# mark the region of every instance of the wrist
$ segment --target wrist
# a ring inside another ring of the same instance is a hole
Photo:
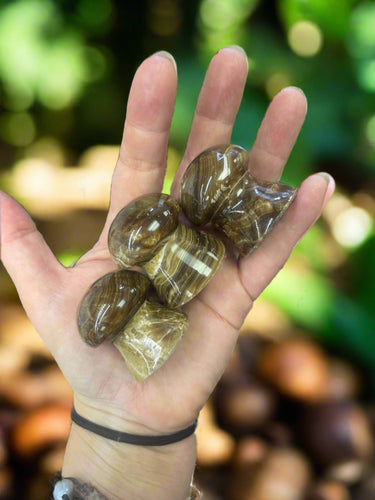
[[[125,443],[119,443],[100,436],[73,423],[66,449],[62,473],[63,477],[74,477],[81,481],[92,484],[96,489],[109,498],[125,500],[129,498],[140,500],[152,498],[154,500],[169,498],[179,500],[187,499],[196,459],[196,442],[194,434],[181,441],[164,446],[138,446]],[[107,424],[108,427],[114,428],[117,417],[112,415]],[[122,421],[122,430],[127,426]],[[94,416],[90,416],[90,420],[94,420]],[[102,414],[102,426],[104,418]]]
[[[124,432],[139,435],[165,435],[172,434],[188,427],[197,422],[198,413],[193,417],[184,416],[183,421],[179,415],[178,419],[171,413],[170,413],[163,408],[163,415],[154,415],[152,407],[141,411],[147,413],[147,418],[143,418],[143,415],[138,415],[139,411],[135,414],[120,407],[117,404],[112,406],[106,399],[104,402],[86,398],[86,397],[74,395],[74,406],[78,414],[87,419],[98,424],[120,432]]]

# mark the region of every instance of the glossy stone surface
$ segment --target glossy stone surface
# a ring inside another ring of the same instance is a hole
[[[260,183],[253,178],[249,173],[246,176],[242,177],[236,188],[230,194],[228,203],[221,206],[221,210],[215,214],[212,220],[214,224],[222,230],[229,239],[233,241],[240,252],[241,256],[246,256],[257,247],[290,205],[296,194],[296,189],[281,183]]]
[[[138,272],[127,270],[121,270],[116,272],[110,273],[97,280],[89,289],[82,301],[79,308],[77,320],[79,332],[84,341],[94,347],[99,345],[105,340],[112,341],[141,306],[145,300],[151,284],[148,278]]]
[[[183,313],[146,300],[121,333],[114,341],[114,344],[121,353],[129,369],[133,376],[137,381],[141,381],[153,374],[156,370],[162,366],[172,353],[180,340],[188,326],[188,322],[187,315]]]
[[[165,244],[160,247],[152,259],[141,265],[151,280],[162,302],[172,308],[178,308],[196,296],[207,284],[217,270],[225,254],[225,247],[223,243],[212,235],[197,231],[179,224],[174,233],[165,240]]]
[[[279,182],[274,183],[256,180],[248,171],[248,153],[240,147],[231,145],[219,145],[202,153],[190,164],[183,177],[180,190],[180,196],[182,208],[186,216],[192,223],[200,226],[211,223],[222,231],[236,245],[242,257],[248,254],[255,249],[290,205],[297,192],[295,188]]]
[[[237,146],[225,145],[218,145],[203,152],[192,161],[183,176],[180,189],[180,202],[183,210],[189,221],[198,226],[205,225],[211,221],[214,215],[219,209],[239,180],[245,173],[247,169],[248,157],[247,151]]]
[[[108,242],[109,250],[114,260],[119,266],[124,268],[134,266],[147,260],[151,257],[159,243],[176,229],[178,222],[178,216],[180,211],[180,207],[177,201],[165,194],[157,193],[152,193],[141,196],[123,208],[117,215],[112,223],[109,231]]]

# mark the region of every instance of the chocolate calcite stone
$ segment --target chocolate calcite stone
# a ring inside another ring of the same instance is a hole
[[[216,272],[225,254],[225,247],[223,243],[212,235],[197,231],[179,224],[174,233],[166,239],[165,245],[160,248],[153,258],[142,266],[149,277],[163,302],[170,307],[177,308],[189,301],[203,289]]]
[[[199,227],[211,223],[223,232],[235,245],[239,251],[241,256],[246,256],[257,247],[290,205],[297,192],[295,188],[279,182],[268,182],[255,179],[249,172],[249,155],[244,149],[233,145],[219,145],[205,151],[195,158],[186,170],[181,183],[180,194],[181,206],[188,220]]]
[[[131,373],[136,380],[141,381],[145,379],[152,374],[161,366],[162,366],[172,353],[188,326],[188,320],[187,315],[179,311],[173,310],[161,305],[145,301],[145,302],[127,325],[124,331],[116,337],[114,344],[120,351]]]
[[[79,308],[77,321],[80,334],[84,341],[94,347],[99,345],[105,340],[112,341],[136,312],[145,300],[151,284],[148,278],[138,272],[127,270],[119,270],[119,271],[108,274],[97,280],[89,289],[82,301]]]
[[[180,211],[180,207],[177,201],[165,194],[155,193],[151,193],[138,198],[123,208],[117,215],[112,223],[109,231],[108,242],[109,250],[116,263],[121,267],[130,267],[145,261],[151,257],[159,243],[176,229],[178,222],[178,215]]]

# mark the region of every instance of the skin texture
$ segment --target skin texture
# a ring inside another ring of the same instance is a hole
[[[237,339],[239,329],[253,302],[283,266],[296,243],[317,219],[334,189],[334,181],[327,175],[313,175],[303,182],[291,207],[258,248],[249,256],[238,261],[227,255],[218,273],[198,296],[184,307],[190,321],[190,327],[168,362],[154,375],[142,383],[136,383],[127,370],[120,354],[112,345],[106,343],[95,349],[84,344],[77,331],[76,316],[78,305],[86,291],[95,280],[116,268],[108,253],[107,235],[110,224],[119,210],[138,195],[161,190],[166,160],[169,129],[174,106],[177,84],[176,67],[171,55],[158,53],[145,60],[137,70],[129,96],[122,143],[114,173],[107,221],[95,246],[71,268],[64,268],[56,259],[24,209],[7,194],[1,193],[1,259],[15,284],[26,312],[53,355],[74,391],[76,410],[86,418],[115,429],[140,434],[170,433],[186,427],[194,421],[226,367]],[[180,443],[155,449],[112,443],[73,425],[66,452],[63,473],[90,482],[111,498],[185,500],[195,461],[195,440],[194,435]],[[247,59],[241,48],[229,47],[221,50],[211,60],[201,89],[186,148],[173,188],[173,195],[177,196],[181,176],[191,160],[203,150],[215,144],[229,143],[233,125],[241,100],[247,74]],[[285,88],[271,101],[250,153],[251,173],[270,181],[278,180],[303,123],[307,108],[305,96],[299,89]]]

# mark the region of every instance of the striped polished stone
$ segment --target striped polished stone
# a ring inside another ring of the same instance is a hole
[[[185,172],[181,182],[180,195],[181,206],[188,220],[197,226],[204,226],[210,223],[222,231],[236,246],[241,256],[247,255],[256,248],[288,208],[295,196],[297,191],[294,187],[278,182],[259,181],[252,176],[249,171],[249,156],[246,150],[238,146],[228,145],[220,145],[203,152],[193,160]]]
[[[117,215],[111,225],[108,237],[108,245],[111,256],[120,267],[131,267],[145,261],[151,257],[159,243],[176,229],[178,222],[178,217],[180,210],[179,203],[168,195],[159,193],[151,193],[138,198],[123,208]]]
[[[173,308],[180,307],[198,294],[207,284],[219,267],[225,253],[225,247],[223,243],[213,236],[193,229],[180,224],[171,236],[167,238],[165,243],[154,256],[154,257],[142,266],[152,282],[158,294],[166,305]]]
[[[151,284],[149,279],[138,272],[127,270],[121,270],[107,274],[97,280],[89,289],[82,300],[78,312],[77,321],[79,333],[85,342],[94,347],[99,345],[105,340],[112,341],[136,312],[145,300]]]

